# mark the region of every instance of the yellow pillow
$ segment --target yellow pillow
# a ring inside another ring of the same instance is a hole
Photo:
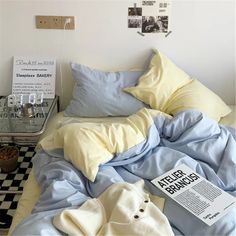
[[[206,113],[210,117],[218,121],[223,117],[230,113],[231,109],[223,102],[221,98],[203,85],[198,81],[193,79],[173,63],[165,56],[161,54],[158,50],[154,50],[155,53],[150,63],[148,71],[144,75],[140,77],[138,85],[135,87],[125,88],[124,90],[145,103],[149,105],[152,109],[156,109],[167,113],[173,115],[180,111],[187,109],[196,109]]]
[[[140,77],[138,85],[135,87],[126,88],[123,90],[135,96],[138,99],[149,105],[154,109],[162,110],[171,95],[178,89],[186,84],[191,81],[190,77],[183,71],[174,64],[166,57],[159,52],[158,50],[154,50],[155,54],[150,62],[149,69],[144,75]]]
[[[201,111],[207,114],[211,118],[217,121],[219,121],[221,117],[225,116],[231,112],[231,109],[223,102],[221,98],[198,81],[197,80],[193,80],[183,87],[177,90],[169,99],[164,108],[164,111],[169,114],[174,115],[178,112],[183,110],[190,109],[196,109]]]

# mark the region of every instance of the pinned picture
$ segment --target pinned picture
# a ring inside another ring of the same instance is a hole
[[[132,7],[128,8],[128,16],[142,16],[142,8],[140,7]]]
[[[128,28],[141,28],[142,22],[142,8],[138,7],[131,7],[129,8],[128,9]]]
[[[168,32],[168,16],[143,16],[142,19],[142,33],[163,33]]]
[[[136,7],[136,4],[134,4],[134,7],[129,7],[128,10],[128,28],[139,28],[139,33],[144,36],[145,33],[167,33],[169,32],[170,22],[170,8],[171,4],[170,1],[172,0],[145,0],[147,1],[142,1],[142,7]]]

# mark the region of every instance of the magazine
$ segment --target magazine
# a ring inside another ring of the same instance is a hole
[[[236,198],[227,193],[210,182],[195,172],[184,164],[181,165],[167,172],[161,176],[156,178],[150,182],[152,183],[175,201],[197,217],[210,226],[227,213],[232,208],[236,206]]]

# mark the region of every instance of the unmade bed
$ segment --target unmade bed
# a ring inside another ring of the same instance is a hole
[[[104,86],[100,87],[100,98],[91,87],[96,87],[91,83],[86,85],[93,97],[100,101],[92,101],[84,91],[79,91],[81,84],[75,85],[72,101],[64,112],[58,113],[50,123],[45,133],[38,144],[38,150],[33,161],[34,166],[24,187],[24,191],[15,214],[9,234],[18,235],[62,235],[66,234],[103,235],[219,235],[234,235],[236,223],[235,210],[232,210],[215,224],[209,227],[177,204],[150,183],[151,180],[177,166],[184,163],[199,174],[230,194],[236,197],[236,184],[235,175],[236,161],[235,157],[236,149],[236,111],[235,106],[228,107],[220,100],[195,80],[191,79],[183,72],[157,51],[150,63],[149,71],[145,73],[135,72],[134,74],[127,72],[124,76],[133,77],[132,84],[122,84],[125,91],[133,95],[125,99],[120,95],[114,99],[113,104],[110,97],[102,98]],[[76,79],[87,76],[93,77],[97,83],[101,71],[88,71],[90,68],[72,65],[72,73]],[[171,80],[174,91],[163,78],[172,70],[171,76],[178,74],[178,81]],[[199,94],[207,95],[209,104],[201,104],[201,99],[205,100],[204,96],[196,100]],[[153,84],[153,74],[165,82]],[[79,102],[85,98],[91,109]],[[111,77],[113,87],[116,82],[115,78]],[[160,67],[167,72],[159,74]],[[147,83],[151,76],[151,86]],[[139,78],[138,86],[134,79]],[[103,105],[109,100],[109,106]],[[109,96],[114,93],[109,89]],[[164,85],[166,89],[159,87]],[[109,201],[109,206],[105,205]]]

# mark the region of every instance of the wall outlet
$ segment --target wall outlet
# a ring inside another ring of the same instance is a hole
[[[74,16],[63,16],[61,17],[61,21],[63,28],[63,29],[70,30],[76,29],[75,28],[75,23]]]
[[[36,16],[36,28],[46,29],[50,29],[51,28],[50,25],[50,21],[49,16]]]
[[[38,16],[40,15],[36,16],[36,28],[43,29],[57,29],[74,30],[75,28],[75,23],[74,16]]]
[[[63,29],[61,28],[62,24],[62,17],[60,16],[50,16],[50,28],[53,29]]]

